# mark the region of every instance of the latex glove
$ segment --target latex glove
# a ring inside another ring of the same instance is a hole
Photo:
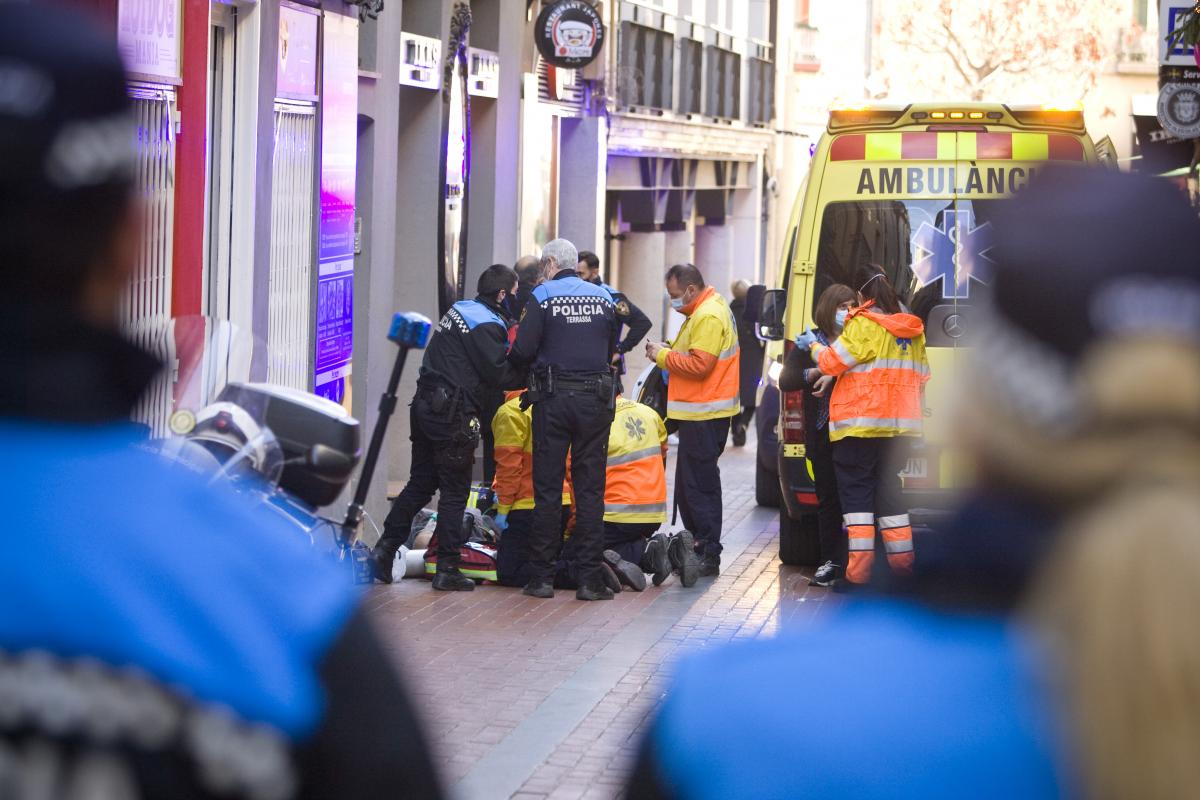
[[[816,343],[816,334],[810,330],[806,330],[795,337],[795,342],[798,347],[807,350],[811,349],[812,345]]]
[[[507,518],[507,514],[501,514],[497,513],[493,520],[494,525],[498,530],[503,531],[508,527]]]

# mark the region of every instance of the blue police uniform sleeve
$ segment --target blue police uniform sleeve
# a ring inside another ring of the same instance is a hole
[[[507,356],[507,329],[495,321],[475,326],[469,335],[468,355],[483,383],[495,387],[507,387],[514,383],[516,370],[509,362]]]
[[[536,357],[541,344],[543,329],[543,311],[540,304],[539,292],[536,288],[527,301],[522,313],[516,338],[509,357],[517,366],[526,366],[532,363]]]

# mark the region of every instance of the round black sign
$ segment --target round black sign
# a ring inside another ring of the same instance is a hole
[[[600,15],[592,5],[584,0],[560,0],[542,9],[535,26],[535,40],[538,50],[546,61],[558,67],[571,68],[583,67],[595,59],[603,44],[605,31]]]

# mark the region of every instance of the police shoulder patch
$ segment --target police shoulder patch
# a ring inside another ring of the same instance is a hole
[[[527,311],[527,307],[523,307],[518,321],[523,321],[526,315]]]
[[[616,303],[616,313],[621,316],[628,316],[630,313],[630,307],[629,302],[623,299]]]

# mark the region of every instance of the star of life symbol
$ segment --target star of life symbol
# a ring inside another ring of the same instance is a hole
[[[625,420],[625,426],[630,437],[639,439],[645,436],[645,429],[641,420],[633,417],[627,417]]]
[[[913,271],[923,286],[927,286],[941,279],[943,299],[968,299],[971,279],[985,285],[990,282],[995,263],[987,254],[994,245],[991,222],[975,227],[974,212],[969,210],[945,210],[940,228],[923,222],[911,238],[914,251]]]

